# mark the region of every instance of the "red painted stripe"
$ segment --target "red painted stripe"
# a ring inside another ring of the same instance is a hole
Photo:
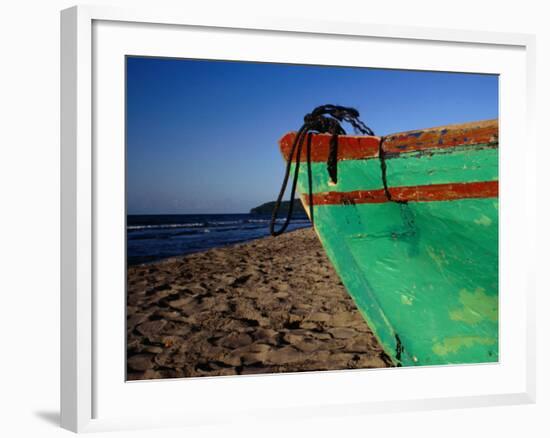
[[[391,155],[410,152],[421,151],[429,149],[443,149],[453,147],[483,144],[498,144],[498,120],[490,120],[458,125],[454,125],[393,134],[384,137],[383,148],[385,152]],[[338,160],[345,160],[374,158],[379,156],[380,137],[368,136],[338,136]],[[312,134],[311,158],[312,162],[326,162],[328,158],[331,134]],[[279,140],[280,148],[285,160],[289,160],[292,145],[297,133],[293,132],[285,135]],[[306,145],[304,144],[302,151],[302,161],[306,161]],[[292,161],[296,161],[295,155]]]
[[[388,189],[394,201],[422,202],[439,201],[447,201],[460,199],[477,198],[491,198],[498,197],[498,181],[490,181],[486,182],[454,183],[417,186],[393,187]],[[374,190],[360,190],[348,192],[333,192],[317,193],[313,195],[313,205],[320,205],[356,204],[389,202],[384,190],[382,189]],[[308,196],[304,196],[306,203],[308,205]]]

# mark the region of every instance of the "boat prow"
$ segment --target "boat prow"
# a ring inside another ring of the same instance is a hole
[[[332,181],[327,171],[331,134],[311,134],[311,164],[312,200],[315,228],[324,247],[343,283],[372,330],[396,365],[421,365],[498,362],[498,120],[490,120],[393,134],[384,137],[368,136],[338,136],[338,180]],[[298,185],[304,207],[309,210],[308,174],[306,165],[300,166]],[[288,133],[280,141],[281,152],[286,160],[292,159],[290,152],[296,133]]]

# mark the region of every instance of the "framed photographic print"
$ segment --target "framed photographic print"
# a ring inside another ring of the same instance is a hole
[[[533,40],[532,36],[368,25],[206,17],[78,6],[62,12],[62,426],[76,431],[208,423],[255,416],[300,416],[525,403],[534,398],[532,275],[528,258],[535,231],[526,207],[533,196],[534,175],[527,171],[527,158],[532,148]]]

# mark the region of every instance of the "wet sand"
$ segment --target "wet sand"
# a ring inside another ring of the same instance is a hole
[[[276,238],[271,237],[145,265],[128,267],[127,328],[127,373],[128,380],[328,370],[388,367],[391,363],[345,290],[312,229],[305,229],[284,234]]]

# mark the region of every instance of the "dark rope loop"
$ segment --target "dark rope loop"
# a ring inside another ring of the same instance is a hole
[[[304,141],[307,137],[306,154],[308,174],[309,208],[310,221],[314,226],[313,207],[313,196],[311,162],[311,133],[327,133],[332,134],[329,145],[329,152],[327,162],[327,170],[332,182],[337,183],[338,136],[346,134],[340,123],[344,122],[349,123],[353,128],[355,132],[364,135],[375,136],[374,132],[359,119],[359,112],[353,108],[327,104],[317,107],[310,113],[305,115],[303,124],[297,133],[293,142],[287,162],[283,182],[274,207],[270,224],[270,232],[274,237],[284,233],[290,223],[293,211],[294,198],[298,180],[302,149]],[[279,230],[275,230],[275,225],[280,207],[287,187],[293,159],[296,163],[291,188],[289,209],[285,221]]]
[[[384,149],[384,142],[387,137],[381,137],[379,144],[379,158],[381,170],[381,177],[383,185],[384,192],[388,201],[393,202],[400,204],[407,204],[408,201],[398,200],[394,200],[389,189],[387,179],[387,170],[386,157],[386,153]]]

